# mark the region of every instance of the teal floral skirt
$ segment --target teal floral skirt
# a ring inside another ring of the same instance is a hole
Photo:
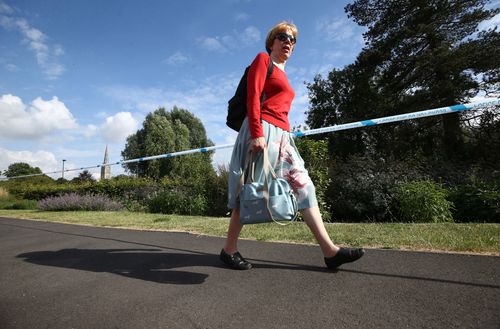
[[[275,171],[278,176],[286,179],[292,188],[296,197],[299,210],[317,206],[317,202],[314,184],[311,180],[307,171],[304,166],[304,162],[299,154],[291,133],[281,129],[263,120],[262,125],[268,149],[269,159]],[[238,199],[238,194],[240,187],[240,178],[244,170],[245,160],[251,140],[247,119],[245,119],[240,130],[235,144],[233,150],[229,168],[228,191],[228,208],[233,209],[239,208]],[[263,160],[261,154],[256,159],[255,178],[262,182],[262,166]]]

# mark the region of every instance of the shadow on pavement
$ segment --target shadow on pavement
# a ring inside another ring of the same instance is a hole
[[[171,270],[180,267],[206,266],[219,268],[224,267],[220,262],[217,255],[199,251],[183,249],[100,236],[63,232],[55,230],[28,227],[20,225],[8,224],[0,224],[2,225],[66,235],[84,237],[117,242],[134,244],[139,246],[162,249],[65,249],[58,251],[43,251],[26,253],[16,256],[34,264],[99,272],[108,272],[134,278],[161,283],[180,284],[200,284],[205,282],[208,274]],[[321,272],[344,272],[356,274],[408,280],[415,280],[487,288],[500,289],[500,285],[474,282],[465,282],[447,279],[418,276],[400,275],[396,273],[385,273],[370,271],[354,270],[346,268],[341,268],[336,271],[330,271],[323,267],[247,258],[254,263],[254,268],[268,269],[297,270]],[[164,251],[165,249],[175,251],[171,253]]]
[[[108,241],[116,241],[114,242],[133,244],[146,247],[160,248],[165,249],[187,252],[192,253],[203,255],[211,255],[208,253],[190,250],[176,248],[172,248],[167,246],[156,245],[143,243],[139,242],[120,239],[111,238],[85,234],[81,234],[65,232],[54,230],[41,228],[37,228],[20,225],[8,224],[0,223],[0,225],[7,226],[16,227],[25,229],[45,232],[58,234],[72,236],[80,237],[89,238]],[[98,227],[102,229],[106,229],[106,227]],[[62,223],[64,225],[74,225],[72,224],[66,224]],[[50,223],[53,224],[61,224],[61,223]],[[148,248],[143,250],[149,250]],[[188,232],[184,234],[189,234]]]
[[[63,249],[58,251],[40,251],[21,254],[16,257],[23,258],[27,262],[39,265],[50,266],[96,272],[106,272],[132,278],[160,283],[177,284],[203,284],[209,275],[201,273],[173,270],[182,267],[203,266],[220,267],[217,255],[207,255],[176,253],[169,253],[156,249]]]

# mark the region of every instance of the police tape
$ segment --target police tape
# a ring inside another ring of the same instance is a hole
[[[344,124],[321,128],[308,130],[303,132],[296,132],[293,134],[297,137],[306,136],[325,133],[344,130],[364,127],[377,125],[394,122],[403,121],[451,113],[498,105],[500,104],[500,99],[494,99],[494,100],[479,102],[455,105],[451,106],[438,108],[416,112],[409,113],[373,119]]]
[[[469,103],[437,108],[416,112],[366,120],[320,128],[303,131],[293,132],[293,137],[300,137],[326,133],[338,131],[379,125],[389,123],[416,119],[476,109],[493,106],[500,105],[500,99],[492,99],[486,101]],[[18,178],[23,178],[44,175],[48,175],[60,173],[98,168],[107,166],[120,165],[168,158],[197,153],[205,153],[221,149],[230,148],[235,144],[224,144],[215,146],[194,149],[132,159],[119,161],[114,163],[101,164],[93,166],[69,169],[62,171],[57,171],[38,174],[25,175],[6,178],[0,178],[0,180],[4,180]]]

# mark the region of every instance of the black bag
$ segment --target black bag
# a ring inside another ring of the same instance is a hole
[[[245,70],[243,75],[239,83],[235,94],[228,102],[228,112],[226,121],[226,125],[236,131],[239,131],[244,120],[246,116],[247,110],[246,106],[247,98],[247,78],[250,65]],[[271,75],[273,68],[273,63],[271,59],[267,72],[266,79]],[[261,97],[261,103],[262,101],[262,95]]]

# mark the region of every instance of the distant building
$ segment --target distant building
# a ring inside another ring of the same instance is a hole
[[[100,179],[102,180],[111,178],[111,169],[109,164],[108,166],[109,161],[108,156],[108,147],[106,146],[103,164],[101,167],[101,175]]]

